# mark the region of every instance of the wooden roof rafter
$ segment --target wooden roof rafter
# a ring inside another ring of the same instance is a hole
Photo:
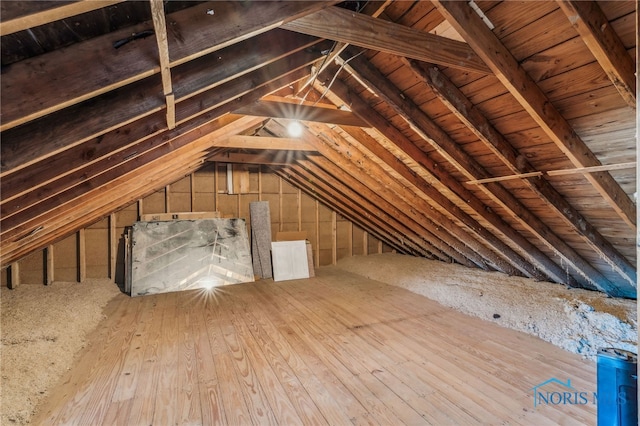
[[[430,259],[435,259],[432,254],[416,245],[392,228],[387,222],[377,219],[377,216],[355,204],[355,208],[351,208],[351,199],[345,197],[342,191],[338,192],[333,188],[341,188],[340,183],[335,179],[331,182],[324,182],[313,176],[302,165],[298,164],[285,169],[274,169],[275,173],[307,194],[332,208],[375,236],[382,240],[387,241],[400,252],[424,257]]]
[[[193,140],[188,138],[206,135],[212,131],[209,127],[216,126],[215,119],[254,101],[286,84],[292,79],[301,79],[305,73],[300,71],[298,77],[287,70],[275,79],[267,75],[261,75],[266,81],[254,88],[243,97],[225,95],[226,101],[216,108],[198,116],[181,126],[172,130],[166,129],[165,117],[159,115],[154,118],[164,124],[158,126],[165,131],[145,135],[149,128],[138,123],[132,124],[134,130],[138,128],[145,136],[142,141],[150,139],[153,147],[153,141],[164,140],[158,148],[149,151],[153,158],[138,153],[137,144],[131,145],[131,154],[124,158],[122,163],[115,167],[109,166],[108,171],[101,173],[95,167],[92,173],[96,173],[95,178],[83,179],[79,182],[62,179],[55,199],[57,207],[52,211],[47,197],[42,200],[35,200],[28,208],[30,212],[28,216],[22,212],[19,218],[11,216],[2,218],[2,264],[7,264],[32,250],[45,247],[57,239],[72,225],[79,227],[87,226],[110,212],[114,204],[104,202],[106,194],[95,189],[114,186],[114,178],[118,181],[124,177],[130,178],[137,172],[140,180],[145,173],[147,162],[170,155],[173,163],[180,167],[181,163],[174,160],[173,150],[180,146],[179,140],[186,144],[193,144]],[[75,217],[77,206],[89,203],[81,200],[94,200],[93,213]],[[191,160],[198,168],[206,159],[206,152],[199,152],[197,144],[191,147],[196,150]],[[136,132],[123,132],[121,128],[110,133],[114,140],[135,138]],[[119,186],[114,193],[115,200],[131,202],[140,197],[127,198]],[[231,81],[226,90],[243,90],[245,83]],[[216,136],[214,131],[200,146],[203,151],[211,146],[210,138]],[[3,208],[12,208],[17,199],[10,200],[7,206],[3,199]],[[66,194],[67,208],[60,206],[62,194]],[[249,117],[251,124],[260,123],[261,117]],[[227,132],[238,132],[238,129],[227,124],[225,128]],[[64,226],[54,220],[52,214],[64,221]],[[107,153],[102,160],[108,163],[111,159]],[[149,182],[157,182],[157,178],[149,177]],[[181,167],[185,168],[189,162],[184,162]],[[79,169],[80,174],[87,173]],[[24,206],[17,206],[23,211]]]
[[[470,100],[444,75],[437,66],[411,61],[406,61],[407,65],[429,86],[443,103],[481,140],[516,174],[526,174],[535,172],[535,168],[529,163],[525,156],[521,154],[500,134],[479,109],[474,107]],[[584,217],[541,175],[536,175],[536,179],[524,179],[524,183],[535,192],[562,217],[591,245],[593,249],[602,255],[623,278],[629,282],[631,288],[622,290],[623,293],[633,291],[636,284],[636,272],[634,267]]]
[[[20,99],[19,103],[12,101],[12,109],[3,108],[3,121],[0,125],[1,132],[6,130],[149,77],[195,60],[274,29],[285,22],[312,12],[336,2],[289,2],[283,8],[272,2],[259,2],[251,6],[261,9],[253,11],[251,20],[242,18],[243,5],[239,2],[216,2],[217,14],[207,16],[208,4],[202,4],[168,15],[172,31],[167,33],[166,48],[161,41],[160,56],[165,58],[163,68],[158,61],[158,44],[152,37],[135,40],[135,49],[131,44],[115,49],[112,42],[149,30],[150,24],[144,23],[85,41],[67,49],[54,51],[40,57],[36,63],[29,60],[13,64],[14,72],[4,76],[2,84],[3,91],[2,106],[9,99]],[[165,15],[160,6],[154,6],[156,19]],[[63,82],[57,80],[59,70],[66,70]],[[29,96],[25,96],[21,91],[29,86]],[[36,82],[31,77],[34,72],[40,76]],[[165,56],[171,52],[168,65]],[[216,25],[211,25],[213,19]]]
[[[484,227],[452,201],[434,188],[429,186],[421,188],[436,204],[444,207],[451,214],[467,226],[469,230],[503,256],[517,268],[528,276],[540,279],[551,279],[557,282],[569,283],[574,286],[583,286],[588,288],[589,284],[580,276],[568,276],[567,272],[553,261],[545,254],[501,219],[494,213],[486,210],[483,203],[470,193],[469,199],[457,200],[462,204],[473,207],[477,214],[501,232],[504,237],[510,239],[522,250],[522,254],[518,253],[493,233]],[[446,188],[456,188],[457,193],[466,193],[461,183],[442,171],[430,158],[365,102],[337,80],[330,90],[341,102],[351,105],[352,111],[370,124],[407,155],[423,167],[426,173],[430,174],[433,180]],[[530,260],[525,260],[524,255]]]
[[[84,13],[100,9],[122,2],[126,0],[82,0],[61,5],[26,15],[14,16],[9,19],[0,22],[0,36],[3,36],[31,28],[47,24],[51,22],[68,18]]]
[[[545,94],[507,49],[472,9],[465,3],[447,0],[432,0],[439,11],[447,20],[465,39],[473,49],[484,61],[508,90],[576,167],[600,166],[602,164],[567,121],[553,105]],[[636,207],[630,198],[608,172],[586,174],[586,177],[601,195],[634,232],[636,231]]]
[[[631,57],[628,53],[620,39],[611,26],[603,12],[595,1],[557,0],[558,4],[585,43],[628,105],[635,110],[637,107],[635,66]]]
[[[430,242],[436,249],[429,249],[433,253],[444,253],[446,262],[451,258],[455,259],[458,263],[472,266],[485,267],[481,258],[471,251],[460,242],[451,237],[444,228],[438,227],[427,217],[420,213],[421,207],[425,207],[425,203],[417,199],[412,203],[399,195],[405,193],[400,183],[389,177],[387,173],[371,161],[367,161],[358,151],[356,146],[351,147],[349,157],[336,151],[335,146],[342,142],[340,136],[333,134],[328,135],[332,141],[331,146],[311,126],[311,134],[307,134],[305,138],[321,153],[323,158],[310,158],[309,161],[321,165],[325,169],[337,166],[341,169],[340,173],[341,179],[347,186],[352,187],[356,185],[360,188],[358,192],[362,194],[392,216],[399,219],[408,226],[416,227],[416,235],[423,235],[423,239]],[[324,135],[329,129],[322,129]]]
[[[411,129],[432,146],[460,172],[468,179],[481,179],[489,176],[488,172],[459,146],[448,134],[429,118],[413,101],[405,96],[401,96],[398,89],[375,69],[365,58],[357,57],[344,67],[363,85],[382,99],[401,117],[410,125]],[[632,285],[627,289],[619,289],[556,234],[524,205],[518,201],[514,195],[499,183],[491,182],[480,187],[492,200],[503,207],[522,226],[528,229],[549,247],[580,275],[594,287],[618,295],[625,295],[634,290]],[[468,200],[475,196],[465,189],[465,193],[459,193],[455,190],[465,187],[459,184],[454,191],[462,198]],[[344,54],[353,56],[353,52],[346,50]]]
[[[367,186],[344,170],[328,161],[313,161],[305,160],[295,165],[291,168],[304,177],[308,184],[320,190],[335,200],[342,200],[343,207],[347,211],[357,212],[359,216],[375,224],[378,229],[387,229],[390,235],[396,235],[395,240],[404,242],[400,244],[431,258],[450,261],[449,257],[423,238],[416,229],[404,222],[399,218],[389,213],[379,204],[368,198],[365,194],[372,192]]]

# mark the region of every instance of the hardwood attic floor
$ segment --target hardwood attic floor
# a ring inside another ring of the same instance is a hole
[[[125,425],[222,424],[309,424],[375,424],[386,425],[409,424],[595,424],[596,405],[533,405],[533,387],[553,377],[570,382],[577,391],[595,392],[595,364],[533,337],[461,314],[406,290],[333,269],[320,269],[316,278],[275,283],[270,280],[225,287],[213,297],[194,291],[133,298],[123,295],[109,305],[107,318],[66,378],[54,389],[33,424]]]

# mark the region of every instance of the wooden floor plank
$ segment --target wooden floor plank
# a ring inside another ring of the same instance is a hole
[[[199,290],[194,292],[198,296],[192,298],[195,309],[191,309],[192,317],[191,324],[193,328],[194,348],[194,357],[197,375],[202,421],[202,425],[221,425],[226,423],[225,415],[222,403],[222,397],[215,366],[212,361],[214,357],[212,352],[209,338],[206,326],[206,314],[208,301],[205,290]]]
[[[196,364],[195,342],[196,338],[193,329],[193,323],[198,314],[190,312],[194,301],[187,298],[183,292],[180,298],[178,321],[179,328],[178,349],[179,353],[178,374],[178,412],[179,424],[198,424],[202,422],[202,413],[199,386],[200,386]]]
[[[178,334],[179,313],[182,314],[178,309],[179,300],[181,295],[177,294],[167,298],[168,303],[166,307],[166,311],[162,321],[162,332],[161,345],[162,355],[159,360],[160,375],[158,379],[158,391],[156,394],[155,408],[153,414],[153,424],[166,424],[164,425],[176,424],[178,419],[178,405],[179,391],[178,386],[179,378],[178,371],[179,359]]]
[[[73,369],[52,392],[35,421],[48,424],[300,424],[362,425],[417,424],[451,425],[476,424],[536,425],[541,424],[595,424],[595,404],[533,407],[533,387],[550,378],[569,379],[578,390],[595,390],[595,365],[532,336],[506,329],[492,322],[466,316],[406,290],[331,269],[319,269],[314,279],[279,282],[267,280],[224,287],[208,293],[202,290],[130,298],[124,295],[107,309],[108,316]]]
[[[287,291],[282,291],[280,286],[275,285],[269,289],[280,296],[272,299],[277,306],[285,324],[281,330],[287,334],[287,338],[293,345],[294,350],[301,355],[308,368],[318,375],[324,386],[327,393],[322,396],[322,400],[315,402],[319,406],[328,408],[323,413],[330,424],[344,424],[352,419],[358,419],[358,423],[371,424],[371,418],[356,396],[354,396],[335,373],[336,369],[352,376],[341,362],[335,359],[335,353],[328,347],[321,342],[325,334],[311,318],[304,316],[305,306],[294,298],[287,298]],[[292,308],[284,310],[286,306],[293,307],[295,314],[291,314]],[[335,324],[330,328],[336,327],[341,330],[345,328]],[[324,321],[325,325],[330,323]],[[282,302],[286,300],[286,304]]]
[[[240,303],[239,298],[234,298],[231,308],[231,320],[236,332],[240,347],[244,348],[243,352],[246,357],[248,362],[255,374],[257,382],[260,383],[260,388],[268,390],[264,394],[273,414],[275,422],[279,424],[301,424],[302,422],[291,402],[282,384],[273,370],[260,345],[253,335],[247,323],[251,321],[245,303]]]
[[[171,296],[159,296],[148,299],[153,300],[153,304],[157,313],[154,317],[150,328],[145,337],[144,343],[142,343],[143,355],[143,364],[139,372],[135,392],[132,403],[129,419],[118,419],[120,424],[124,423],[127,421],[133,424],[152,424],[153,420],[156,399],[155,396],[158,391],[158,385],[161,369],[160,365],[163,354],[162,339],[162,323],[169,314],[167,306],[171,299]]]

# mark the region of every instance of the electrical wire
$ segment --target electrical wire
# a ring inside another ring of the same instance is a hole
[[[361,51],[344,61],[342,63],[340,67],[336,72],[333,77],[330,83],[329,83],[320,97],[313,105],[314,106],[318,104],[324,97],[328,92],[335,81],[337,77],[344,67],[352,60],[356,58],[365,52],[366,49],[361,50]]]

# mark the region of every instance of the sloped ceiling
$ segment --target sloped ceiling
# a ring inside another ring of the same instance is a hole
[[[635,2],[517,1],[273,2],[261,1],[203,2],[121,1],[29,2],[3,0],[0,30],[2,46],[1,113],[1,261],[3,267],[72,233],[200,168],[207,160],[262,164],[376,235],[402,253],[606,292],[614,296],[636,298],[636,172],[636,16]],[[303,135],[292,141],[285,127],[293,118],[303,122]]]

